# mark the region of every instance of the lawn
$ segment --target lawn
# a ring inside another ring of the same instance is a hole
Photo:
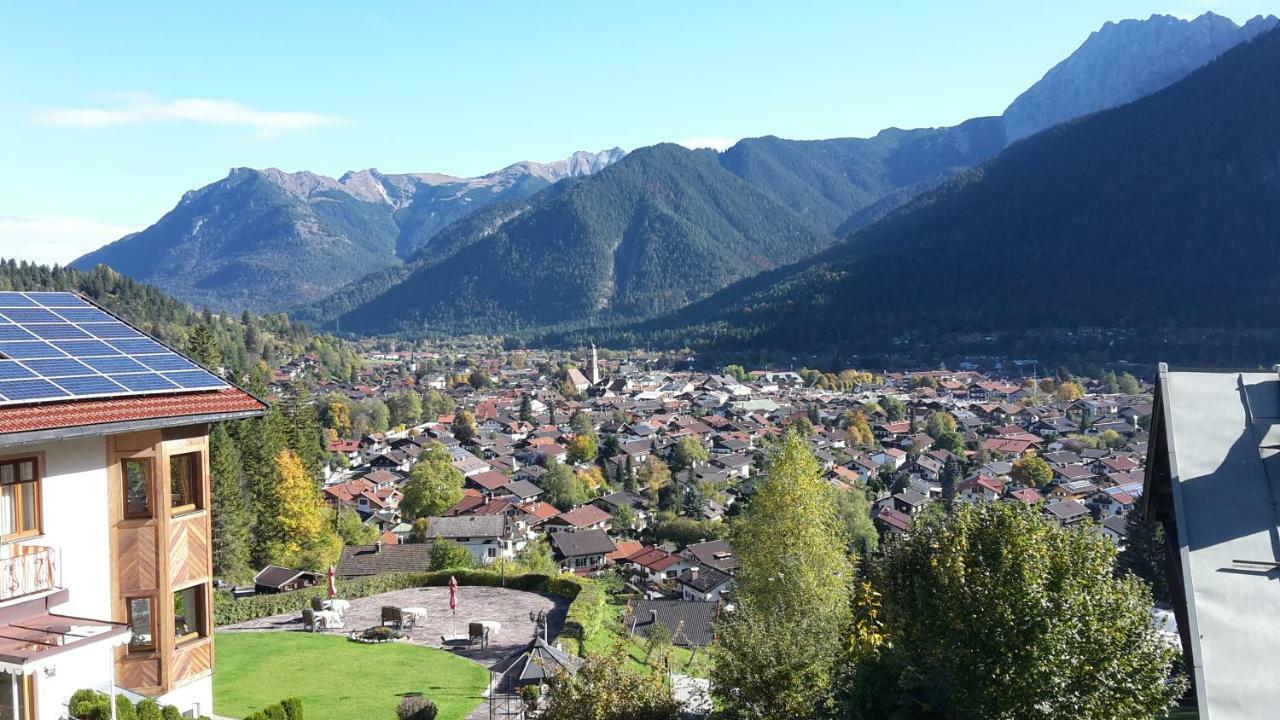
[[[586,650],[590,652],[603,653],[613,652],[618,640],[623,640],[629,666],[639,671],[647,668],[646,655],[646,640],[642,637],[629,638],[625,634],[620,617],[625,609],[623,605],[610,604],[607,610],[609,614],[603,631],[595,634],[586,644]],[[674,673],[702,678],[708,677],[711,665],[707,648],[699,648],[696,653],[681,647],[673,647],[671,654],[671,669]]]
[[[236,632],[216,635],[216,669],[214,677],[214,707],[218,715],[239,718],[291,695],[302,699],[306,720],[347,720],[351,718],[394,718],[396,705],[404,694],[419,693],[433,700],[439,706],[439,720],[462,720],[481,703],[481,694],[487,685],[487,671],[476,663],[440,650],[402,643],[374,645],[354,643],[341,636],[285,632]]]

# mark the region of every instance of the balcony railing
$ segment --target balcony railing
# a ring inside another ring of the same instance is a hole
[[[0,602],[62,588],[60,556],[57,548],[40,546],[10,546],[0,551],[5,556],[0,558]]]

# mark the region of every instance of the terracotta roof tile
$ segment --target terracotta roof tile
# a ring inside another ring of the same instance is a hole
[[[122,422],[189,416],[258,411],[267,409],[263,403],[245,392],[234,388],[214,391],[68,401],[0,408],[0,434],[46,430]]]

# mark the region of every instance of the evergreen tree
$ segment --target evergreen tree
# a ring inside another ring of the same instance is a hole
[[[291,383],[289,392],[282,406],[286,446],[296,454],[308,476],[317,484],[321,482],[326,449],[323,443],[323,434],[314,402],[308,386],[299,379]]]
[[[684,494],[682,506],[683,514],[694,519],[700,519],[702,516],[702,508],[704,500],[702,491],[694,476],[693,470],[689,469],[686,474],[686,479],[684,485]]]
[[[192,328],[187,348],[188,355],[199,364],[205,367],[216,371],[220,364],[221,360],[220,350],[208,324],[200,323]]]
[[[1167,548],[1162,524],[1145,522],[1138,510],[1134,509],[1127,514],[1124,548],[1117,556],[1116,567],[1117,576],[1131,573],[1144,581],[1151,587],[1153,598],[1158,602],[1167,604],[1172,602],[1167,572]]]
[[[522,396],[519,412],[519,419],[523,422],[532,422],[534,417],[531,399],[528,394]]]
[[[948,510],[952,508],[956,490],[956,486],[961,478],[961,472],[959,464],[955,456],[947,458],[941,473],[942,500],[945,506]]]
[[[249,568],[250,517],[243,493],[243,471],[240,452],[226,426],[220,423],[213,426],[210,435],[210,490],[211,538],[214,574],[220,577],[232,576]]]

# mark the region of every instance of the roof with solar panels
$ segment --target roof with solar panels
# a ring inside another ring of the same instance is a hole
[[[261,414],[266,408],[261,401],[73,292],[0,292],[0,446],[67,437],[217,421]]]

